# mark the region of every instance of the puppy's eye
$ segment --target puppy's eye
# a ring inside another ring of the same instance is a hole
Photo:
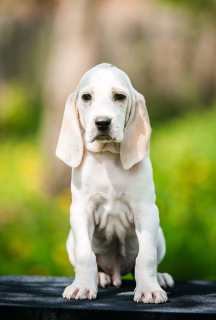
[[[125,95],[121,94],[115,94],[114,99],[117,101],[121,101],[125,99],[127,97]]]
[[[91,96],[90,94],[83,94],[82,97],[83,100],[86,101],[90,101],[92,97]]]

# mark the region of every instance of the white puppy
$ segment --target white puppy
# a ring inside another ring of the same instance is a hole
[[[97,295],[97,285],[105,286],[111,283],[116,286],[121,286],[121,275],[131,272],[135,269],[136,286],[134,300],[138,302],[151,303],[162,303],[167,301],[167,294],[160,286],[173,286],[173,278],[167,274],[157,274],[157,265],[165,255],[165,242],[162,230],[159,225],[159,213],[155,201],[155,191],[149,154],[149,145],[151,130],[144,97],[134,90],[128,77],[124,72],[109,64],[104,63],[97,66],[85,73],[80,82],[76,91],[67,99],[61,130],[57,147],[56,155],[68,165],[72,167],[72,182],[71,187],[73,200],[70,210],[70,217],[71,229],[67,242],[67,249],[70,260],[75,270],[75,281],[64,290],[63,297],[69,299],[94,299]]]

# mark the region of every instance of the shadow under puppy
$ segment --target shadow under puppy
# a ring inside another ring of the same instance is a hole
[[[130,272],[135,269],[136,288],[134,294],[134,301],[148,303],[162,303],[167,301],[167,294],[161,287],[172,287],[174,283],[172,277],[166,273],[161,274],[157,273],[157,265],[165,255],[165,242],[162,230],[159,224],[159,213],[155,201],[155,191],[153,179],[151,162],[149,156],[149,146],[151,130],[144,97],[133,88],[129,78],[125,73],[112,65],[103,63],[86,72],[82,78],[75,92],[68,97],[66,105],[56,153],[59,158],[72,168],[72,179],[71,188],[73,199],[70,209],[70,218],[71,228],[67,242],[67,249],[70,261],[75,269],[75,281],[64,290],[63,297],[69,299],[95,299],[97,295],[97,285],[105,286],[112,283],[116,286],[121,286],[121,276]]]

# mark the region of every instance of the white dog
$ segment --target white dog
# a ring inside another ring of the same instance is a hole
[[[68,97],[56,152],[57,156],[73,169],[71,186],[73,199],[70,211],[71,230],[67,242],[67,249],[70,261],[75,268],[75,281],[64,290],[63,297],[69,299],[95,299],[97,295],[97,285],[105,286],[111,283],[116,286],[121,286],[121,275],[131,272],[135,269],[136,288],[134,295],[134,301],[148,303],[162,303],[167,301],[167,294],[161,287],[171,287],[174,283],[172,277],[167,274],[157,274],[157,265],[165,255],[165,242],[162,230],[159,225],[159,213],[155,201],[155,191],[149,154],[149,145],[151,130],[144,97],[134,89],[127,75],[122,71],[112,65],[104,63],[97,66],[85,73],[80,82],[76,91]]]

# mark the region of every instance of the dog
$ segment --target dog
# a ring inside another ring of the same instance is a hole
[[[118,68],[110,64],[102,63],[86,72],[81,79],[75,92],[68,97],[66,104],[56,152],[56,156],[72,168],[72,180],[71,184],[72,202],[70,209],[70,220],[71,228],[66,245],[70,261],[75,271],[75,278],[72,284],[65,288],[62,298],[73,299],[96,299],[98,285],[103,287],[112,284],[118,288],[121,284],[121,275],[134,271],[136,286],[134,293],[134,301],[146,303],[163,303],[167,301],[167,293],[160,287],[172,287],[175,283],[168,273],[157,273],[157,265],[165,255],[165,242],[162,230],[159,224],[159,212],[156,204],[155,189],[153,179],[151,162],[149,156],[149,148],[151,129],[144,97],[134,89],[128,76]]]

